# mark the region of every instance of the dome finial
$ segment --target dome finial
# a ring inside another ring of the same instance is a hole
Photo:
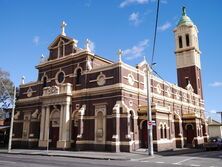
[[[186,16],[186,7],[184,5],[182,8],[182,16]]]

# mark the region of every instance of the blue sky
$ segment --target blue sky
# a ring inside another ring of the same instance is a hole
[[[10,72],[11,78],[17,86],[19,84],[22,76],[26,76],[26,82],[37,80],[37,70],[33,67],[38,64],[43,53],[46,57],[49,54],[47,48],[57,35],[61,33],[60,25],[63,20],[67,23],[66,32],[67,36],[73,37],[79,41],[78,47],[84,47],[85,40],[89,38],[92,42],[96,54],[115,61],[118,59],[116,52],[120,48],[128,54],[123,57],[123,61],[129,64],[134,65],[140,62],[145,55],[150,61],[152,50],[153,39],[156,5],[156,0],[31,0],[0,0],[0,17],[1,23],[0,30],[1,38],[0,45],[1,55],[0,67],[5,70]],[[166,80],[176,84],[176,67],[174,51],[175,45],[173,31],[181,15],[181,7],[186,6],[188,15],[197,26],[199,30],[199,42],[201,53],[203,87],[206,111],[215,118],[220,118],[214,111],[222,111],[222,57],[221,50],[222,24],[221,20],[222,16],[221,10],[222,0],[161,0],[156,46],[156,51],[154,60],[157,64],[154,69]]]

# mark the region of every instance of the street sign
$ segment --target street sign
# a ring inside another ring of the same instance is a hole
[[[156,124],[156,122],[154,121],[147,121],[147,125],[150,126],[155,126]]]

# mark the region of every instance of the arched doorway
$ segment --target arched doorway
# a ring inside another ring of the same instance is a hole
[[[147,122],[145,119],[142,123],[141,134],[141,147],[144,148],[148,148],[148,142],[147,139],[148,141],[147,134]]]
[[[59,132],[60,118],[60,114],[59,110],[56,110],[52,111],[50,119],[50,125],[49,138],[51,142],[49,143],[49,147],[52,148],[56,148],[57,142],[59,139]]]
[[[72,128],[71,138],[73,142],[72,143],[72,148],[74,148],[75,150],[76,145],[77,137],[79,129],[78,126],[79,128],[79,120],[78,111],[75,112],[75,110],[72,117],[72,125],[70,126],[72,126],[71,130]]]
[[[195,133],[194,135],[194,129],[192,124],[188,124],[186,127],[187,131],[187,144],[190,145],[192,144],[194,137]]]

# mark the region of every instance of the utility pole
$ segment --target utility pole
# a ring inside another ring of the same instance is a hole
[[[15,85],[14,90],[13,100],[12,109],[11,117],[10,128],[9,140],[8,147],[8,152],[11,152],[12,136],[13,130],[13,126],[14,116],[15,108],[16,94],[16,87]]]
[[[222,125],[222,111],[220,111],[216,112],[216,113],[221,115],[221,123]]]
[[[148,155],[153,156],[154,152],[153,154],[153,136],[152,132],[153,126],[152,118],[151,103],[151,88],[150,79],[151,69],[148,63],[147,64],[147,69],[146,71],[147,79],[146,83],[147,81],[147,127],[148,139],[147,137],[148,143]]]

